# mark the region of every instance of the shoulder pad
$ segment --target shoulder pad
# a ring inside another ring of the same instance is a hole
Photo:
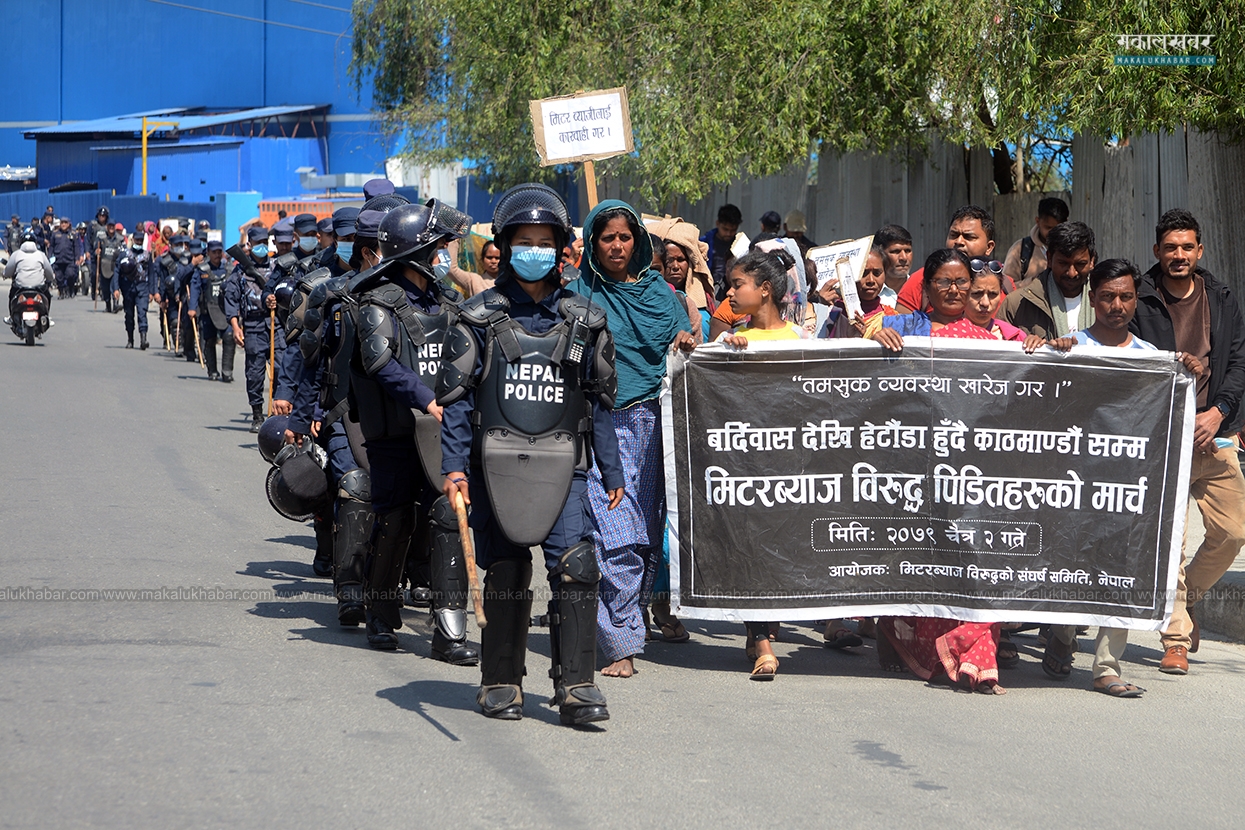
[[[329,297],[330,287],[331,280],[326,280],[313,287],[308,296],[307,303],[308,309],[320,308],[325,305]]]
[[[349,291],[356,294],[365,292],[377,286],[382,280],[386,279],[389,268],[393,266],[394,261],[383,261],[373,267],[357,274],[351,279]]]
[[[365,304],[360,307],[358,314],[359,327],[358,334],[360,346],[360,357],[364,371],[369,375],[373,374],[388,362],[393,353],[390,335],[392,328],[387,310],[377,305]]]
[[[566,296],[559,302],[559,313],[565,320],[578,319],[584,320],[592,331],[599,331],[607,326],[607,316],[604,310],[581,295],[568,291]]]
[[[390,282],[385,282],[367,291],[359,299],[360,305],[365,307],[371,305],[379,306],[389,309],[394,309],[405,301],[405,291],[399,286]]]
[[[329,268],[319,268],[303,274],[299,279],[299,285],[309,290],[326,281],[332,278]]]
[[[476,327],[484,327],[493,316],[499,312],[508,312],[509,304],[504,297],[493,289],[488,289],[462,302],[458,309],[459,319],[468,325]]]

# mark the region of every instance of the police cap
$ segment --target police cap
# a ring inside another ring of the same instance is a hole
[[[250,244],[254,245],[267,241],[269,234],[268,229],[261,225],[254,225],[247,229],[247,239]]]
[[[395,188],[392,182],[384,178],[377,178],[368,181],[364,184],[363,191],[366,199],[370,199],[380,195],[390,194],[394,192]]]
[[[351,207],[343,207],[335,211],[332,217],[332,231],[338,236],[346,236],[356,233],[356,222],[361,211],[357,208]]]
[[[293,229],[301,236],[309,236],[317,233],[317,225],[318,221],[314,214],[308,213],[300,213],[293,218]]]
[[[380,223],[386,215],[386,211],[370,210],[364,210],[359,213],[355,223],[355,228],[354,232],[357,237],[372,238],[376,238],[378,234]]]

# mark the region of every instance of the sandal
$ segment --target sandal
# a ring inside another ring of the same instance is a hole
[[[1018,665],[1020,660],[1017,646],[1011,641],[1009,631],[1003,631],[997,647],[996,654],[997,662],[1000,668],[1013,668]]]
[[[664,641],[672,643],[684,643],[689,641],[690,636],[685,627],[669,610],[669,600],[660,603],[654,602],[652,609],[652,618],[659,628]]]
[[[877,639],[877,652],[880,667],[883,671],[901,673],[908,671],[899,654],[884,632],[879,631]]]
[[[1070,676],[1075,652],[1071,646],[1064,643],[1052,635],[1044,651],[1041,664],[1044,672],[1052,679],[1065,682]],[[1067,649],[1066,653],[1057,653],[1056,648]]]
[[[1094,691],[1105,694],[1109,696],[1121,698],[1139,698],[1146,690],[1133,684],[1128,683],[1117,677],[1104,685],[1100,686],[1095,683],[1093,687]]]
[[[779,663],[776,657],[772,654],[766,654],[758,657],[750,675],[750,680],[763,681],[772,681],[776,675]]]
[[[825,636],[824,646],[828,648],[841,649],[863,646],[863,640],[859,635],[844,627],[831,631],[828,627]]]

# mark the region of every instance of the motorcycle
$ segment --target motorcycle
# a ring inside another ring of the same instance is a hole
[[[36,337],[41,337],[50,327],[47,300],[39,290],[31,288],[22,288],[11,298],[9,323],[11,329],[18,338],[25,340],[26,345],[33,347]]]

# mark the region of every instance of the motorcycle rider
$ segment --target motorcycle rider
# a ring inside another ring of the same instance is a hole
[[[12,280],[9,296],[9,307],[11,312],[13,299],[22,289],[34,289],[43,294],[49,313],[49,326],[50,322],[51,288],[54,280],[54,273],[48,258],[39,248],[33,233],[27,230],[24,235],[20,248],[10,258],[4,270],[4,277]],[[4,322],[9,325],[10,319],[6,317]]]

